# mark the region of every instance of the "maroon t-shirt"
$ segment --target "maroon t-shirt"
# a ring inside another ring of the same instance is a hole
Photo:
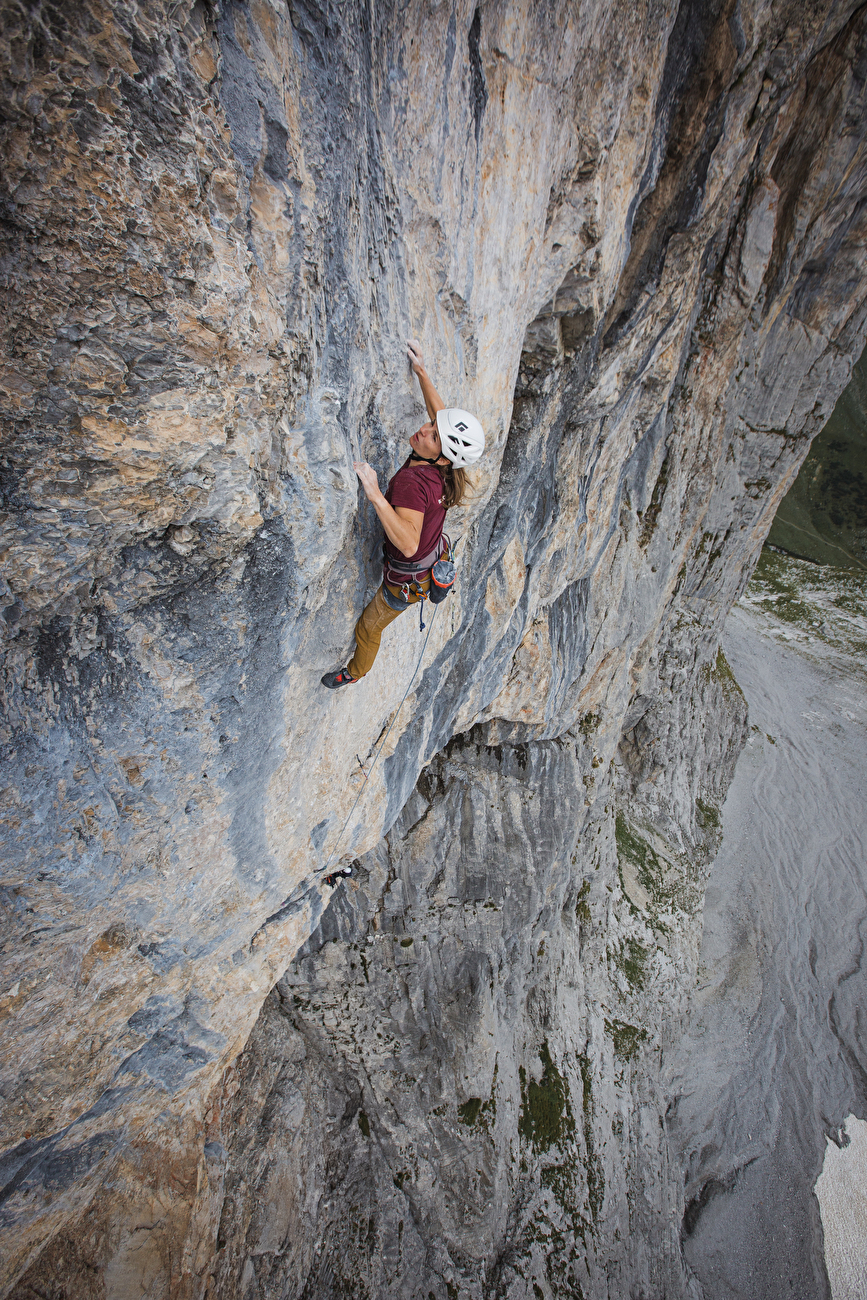
[[[400,507],[423,512],[424,516],[418,549],[412,557],[405,557],[386,539],[387,552],[400,560],[418,560],[430,553],[436,545],[442,533],[447,511],[442,504],[443,482],[439,472],[433,466],[407,461],[397,472],[390,482],[385,494],[386,500],[395,508]]]

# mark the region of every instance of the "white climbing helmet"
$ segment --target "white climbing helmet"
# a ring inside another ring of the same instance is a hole
[[[443,455],[450,460],[455,468],[462,468],[477,461],[484,452],[485,437],[482,425],[476,417],[464,410],[456,408],[438,410],[436,418],[437,427],[441,441]]]

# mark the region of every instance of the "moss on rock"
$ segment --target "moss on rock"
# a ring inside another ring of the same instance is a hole
[[[522,1101],[519,1123],[519,1132],[523,1140],[529,1143],[538,1154],[574,1136],[575,1123],[569,1099],[568,1085],[552,1060],[547,1041],[540,1047],[539,1056],[544,1068],[539,1082],[527,1077],[523,1066],[519,1070]]]

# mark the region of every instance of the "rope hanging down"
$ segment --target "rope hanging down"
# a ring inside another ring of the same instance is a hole
[[[433,624],[438,606],[434,605],[420,655],[402,698],[378,747],[369,769],[365,775],[365,779],[354,802],[321,874],[326,875],[341,843],[357,806],[363,795],[367,784],[392,728],[408,695],[422,662]]]
[[[369,770],[365,775],[365,779],[326,863],[318,875],[325,876],[335,856],[376,764],[392,728],[408,695],[422,662],[433,625],[437,607],[434,605],[420,655],[400,702],[379,745]],[[281,920],[297,909],[316,887],[312,885],[290,895],[272,915],[267,918],[252,936],[250,942],[250,950],[252,951],[261,935],[265,933],[269,925]],[[451,550],[454,551],[462,537],[458,537]]]
[[[320,874],[326,877],[329,867],[334,859],[357,806],[363,795],[367,784],[392,728],[408,695],[422,662],[438,606],[434,603],[429,625],[425,625],[421,620],[425,600],[420,601],[420,623],[422,628],[427,627],[427,631],[419,658],[402,698],[377,749],[376,753],[362,785],[326,863]],[[451,553],[455,553],[459,542],[463,539],[461,534],[450,547]]]
[[[365,775],[365,780],[352,806],[332,851],[324,867],[320,872],[320,876],[326,876],[357,806],[363,794],[370,776],[416,676],[422,662],[436,613],[436,606],[434,606],[420,655],[403,696],[379,745],[369,770]],[[315,885],[303,889],[301,893],[290,895],[275,913],[268,917],[251,937],[249,950],[253,951],[260,936],[266,932],[268,926],[279,921],[296,909],[316,889]]]

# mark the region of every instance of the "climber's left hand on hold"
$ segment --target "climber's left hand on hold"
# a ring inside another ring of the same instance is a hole
[[[368,501],[374,502],[382,496],[379,488],[377,475],[374,469],[366,462],[354,462],[354,467]]]
[[[407,356],[414,373],[419,376],[424,372],[424,360],[420,345],[416,339],[407,340]]]
[[[372,504],[384,528],[388,540],[406,557],[412,557],[418,549],[424,517],[424,512],[403,507],[393,508],[379,489],[376,472],[367,462],[354,462],[354,467],[360,481],[366,497]]]

